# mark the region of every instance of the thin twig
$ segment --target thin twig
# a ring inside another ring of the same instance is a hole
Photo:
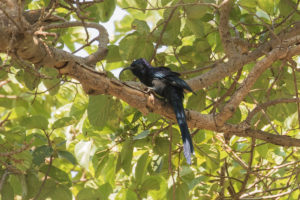
[[[160,34],[160,36],[157,42],[156,41],[156,45],[154,49],[153,54],[150,60],[149,59],[150,64],[151,62],[154,58],[156,55],[157,50],[162,41],[162,39],[164,32],[165,32],[168,25],[168,24],[172,18],[177,8],[178,7],[174,7],[171,11],[171,12],[168,17],[167,20],[164,21],[165,24],[164,25]]]

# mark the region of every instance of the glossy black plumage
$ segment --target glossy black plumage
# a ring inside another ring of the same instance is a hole
[[[130,69],[135,76],[139,78],[142,83],[149,87],[152,87],[157,94],[167,99],[167,100],[172,106],[176,116],[176,118],[180,128],[183,142],[184,150],[184,154],[188,164],[191,164],[191,156],[194,152],[192,141],[188,127],[186,122],[186,118],[183,105],[184,89],[193,92],[187,83],[183,80],[179,78],[180,74],[172,71],[166,67],[152,67],[145,59],[141,58],[134,61],[131,66],[122,70]]]

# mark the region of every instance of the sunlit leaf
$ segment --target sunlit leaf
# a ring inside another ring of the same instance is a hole
[[[83,167],[88,170],[90,158],[92,151],[92,141],[80,141],[75,145],[75,149],[74,150],[75,156],[79,164]]]
[[[146,169],[148,164],[149,152],[145,152],[138,160],[137,165],[135,169],[135,178],[138,184],[141,184],[144,180],[144,178],[146,174]]]

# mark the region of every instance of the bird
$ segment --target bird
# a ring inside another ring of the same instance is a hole
[[[188,127],[186,120],[186,117],[183,104],[184,90],[187,90],[194,93],[190,86],[183,80],[179,78],[180,74],[171,70],[170,68],[161,66],[162,67],[154,67],[149,64],[144,58],[140,58],[133,61],[130,66],[123,69],[120,74],[125,70],[129,70],[145,85],[153,89],[155,93],[164,98],[172,107],[174,111],[181,133],[183,144],[183,149],[184,155],[188,164],[191,164],[191,155],[194,154],[194,149],[191,136]]]

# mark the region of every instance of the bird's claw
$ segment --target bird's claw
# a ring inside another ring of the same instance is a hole
[[[150,102],[152,103],[150,104],[154,104],[154,99],[155,99],[154,95],[155,93],[153,88],[149,87],[148,86],[145,90],[145,93],[149,95],[149,97],[148,97]]]
[[[152,93],[154,93],[154,88],[150,87],[146,87],[144,90],[144,92],[150,95]]]

